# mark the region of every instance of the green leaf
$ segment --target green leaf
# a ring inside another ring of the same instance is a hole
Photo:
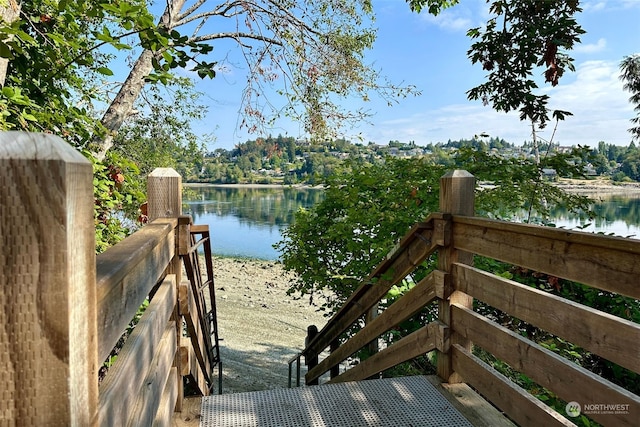
[[[21,115],[25,120],[30,121],[37,122],[37,118],[31,114],[29,113],[23,112]]]
[[[108,76],[113,76],[114,74],[112,70],[106,67],[99,67],[95,70],[99,73]]]
[[[0,41],[0,57],[10,59],[8,60],[14,59],[14,56],[11,50],[7,44],[2,41]]]

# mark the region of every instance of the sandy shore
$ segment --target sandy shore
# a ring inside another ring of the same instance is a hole
[[[296,300],[285,293],[294,277],[284,271],[281,264],[269,261],[213,257],[219,333],[221,340],[221,357],[223,365],[223,392],[228,393],[288,387],[288,361],[304,348],[307,326],[314,324],[321,328],[326,321],[325,317],[309,304],[308,300]]]
[[[627,195],[630,197],[640,197],[640,182],[616,183],[606,179],[581,180],[575,179],[568,179],[562,178],[557,182],[557,186],[568,192],[579,194],[591,197],[595,197],[617,195]]]

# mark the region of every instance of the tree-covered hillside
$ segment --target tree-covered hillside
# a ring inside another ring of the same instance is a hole
[[[188,180],[211,183],[234,183],[295,184],[299,183],[313,185],[319,184],[339,168],[348,159],[356,159],[360,162],[374,164],[388,156],[396,158],[416,158],[427,157],[437,164],[447,166],[453,165],[452,156],[464,147],[505,158],[534,158],[536,149],[533,143],[525,142],[521,147],[497,137],[480,137],[419,145],[414,142],[389,141],[386,145],[353,143],[342,139],[316,143],[279,135],[247,141],[230,150],[220,148],[206,154],[197,167],[184,174]],[[572,160],[584,166],[584,176],[608,176],[617,181],[640,181],[640,151],[632,141],[628,147],[609,144],[601,141],[596,148],[564,147],[553,144],[541,144],[537,146],[538,155],[549,159],[560,153],[567,153],[576,148],[576,154]]]

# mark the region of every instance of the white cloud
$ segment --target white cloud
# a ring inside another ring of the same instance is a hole
[[[627,130],[630,126],[629,119],[634,117],[633,109],[618,77],[617,63],[605,61],[588,61],[578,65],[574,79],[556,87],[544,90],[551,98],[549,107],[574,113],[559,124],[553,140],[564,145],[583,145],[596,146],[599,141],[620,145],[629,145],[630,137]],[[447,105],[440,108],[415,112],[411,115],[378,122],[375,127],[368,128],[365,132],[365,139],[382,143],[392,140],[408,141],[412,140],[419,144],[445,142],[449,139],[470,138],[477,134],[484,133],[518,144],[531,139],[531,129],[529,123],[520,121],[516,111],[508,114],[496,112],[475,102],[466,104]],[[551,123],[538,134],[545,140],[551,139],[555,123]]]
[[[444,30],[454,32],[464,31],[465,33],[472,25],[472,21],[468,17],[462,16],[465,14],[459,10],[450,9],[442,12],[439,15],[435,16],[425,12],[421,15],[422,19],[430,25],[434,25]]]
[[[579,53],[586,53],[590,54],[600,52],[606,48],[607,44],[606,39],[600,37],[596,43],[586,44],[579,44],[574,47],[572,51]]]
[[[587,11],[591,12],[603,10],[607,5],[606,1],[589,1],[584,4],[583,9],[585,12]]]
[[[636,0],[594,0],[590,1],[586,1],[582,6],[582,7],[585,12],[596,12],[601,11],[607,9],[629,9],[636,8],[640,6],[640,1]]]

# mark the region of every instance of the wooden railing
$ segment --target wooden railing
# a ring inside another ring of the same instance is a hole
[[[209,352],[197,344],[203,337],[193,336],[190,343],[183,336],[183,315],[198,316],[197,312],[187,312],[194,297],[189,286],[181,283],[181,256],[192,255],[190,218],[181,216],[181,177],[171,169],[154,170],[148,181],[148,209],[151,222],[140,230],[96,257],[92,166],[83,156],[59,138],[50,135],[7,132],[0,134],[0,236],[3,271],[0,280],[0,425],[85,426],[170,425],[173,412],[182,408],[183,376],[190,376],[203,394],[209,393],[212,363]],[[147,297],[149,304],[100,384],[98,371]]]
[[[325,373],[331,372],[330,382],[364,380],[401,363],[433,351],[437,351],[437,373],[443,381],[451,383],[466,382],[518,424],[526,426],[553,425],[573,425],[565,416],[547,406],[481,360],[472,351],[472,343],[499,359],[567,402],[578,402],[588,417],[605,425],[635,425],[640,416],[640,397],[481,315],[472,308],[474,298],[636,373],[640,372],[640,326],[632,322],[472,267],[473,254],[478,255],[640,300],[640,241],[473,217],[474,177],[463,171],[456,171],[441,178],[441,212],[430,215],[423,223],[416,224],[320,331],[311,327],[304,354],[309,368],[305,378],[307,384],[316,384]],[[341,373],[337,369],[339,364],[432,303],[437,305],[438,320],[428,324]],[[377,310],[377,304],[385,298],[390,288],[401,281],[428,257],[437,251],[439,267],[384,310]],[[353,336],[345,338],[345,333],[354,323],[368,318],[366,325]],[[331,353],[320,362],[318,357],[328,347]]]

